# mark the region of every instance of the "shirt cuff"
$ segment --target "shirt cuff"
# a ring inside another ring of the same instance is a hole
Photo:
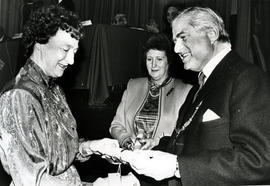
[[[180,175],[179,162],[177,157],[176,159],[176,167],[175,174],[174,172],[175,177],[180,178],[181,176]]]

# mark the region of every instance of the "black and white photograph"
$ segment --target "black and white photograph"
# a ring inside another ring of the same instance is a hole
[[[270,186],[270,50],[270,0],[0,0],[0,186]]]

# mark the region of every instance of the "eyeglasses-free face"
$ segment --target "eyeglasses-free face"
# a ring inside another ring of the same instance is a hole
[[[39,56],[37,61],[35,62],[39,65],[46,75],[54,78],[61,77],[68,66],[69,65],[73,65],[76,51],[77,53],[79,40],[78,40],[73,37],[71,37],[71,34],[67,32],[60,29],[59,29],[56,34],[49,39],[48,43],[44,44],[36,43],[36,46],[35,46],[38,57]]]
[[[150,49],[146,54],[146,65],[149,76],[158,84],[160,85],[168,76],[168,68],[169,68],[167,56],[165,51]]]
[[[182,60],[184,64],[184,68],[187,70],[197,71],[201,71],[202,69],[209,60],[213,57],[214,49],[213,44],[212,46],[211,41],[206,30],[198,30],[189,24],[189,23],[188,19],[177,19],[173,21],[172,25],[173,39],[175,44],[174,49],[175,53],[179,55]]]

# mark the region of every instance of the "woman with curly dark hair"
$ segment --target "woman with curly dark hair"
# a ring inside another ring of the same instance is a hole
[[[45,186],[71,186],[83,185],[76,169],[72,164],[74,160],[79,160],[83,161],[89,159],[84,154],[90,155],[91,151],[85,142],[79,145],[78,135],[76,129],[76,122],[68,106],[63,92],[55,82],[56,78],[61,77],[68,66],[74,64],[74,56],[78,48],[78,44],[82,34],[82,27],[78,18],[75,14],[58,6],[51,6],[47,7],[43,7],[33,13],[30,19],[24,28],[23,36],[23,40],[28,59],[26,63],[20,70],[16,78],[3,91],[0,98],[0,156],[3,166],[7,173],[11,175],[12,179],[11,185],[30,186],[38,185]],[[105,143],[116,142],[108,139]]]

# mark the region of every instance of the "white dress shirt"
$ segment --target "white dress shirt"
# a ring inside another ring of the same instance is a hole
[[[231,46],[230,44],[226,47],[216,55],[206,64],[202,70],[202,71],[204,74],[205,75],[204,82],[205,83],[215,68],[221,61],[224,57],[225,55],[231,51]]]

